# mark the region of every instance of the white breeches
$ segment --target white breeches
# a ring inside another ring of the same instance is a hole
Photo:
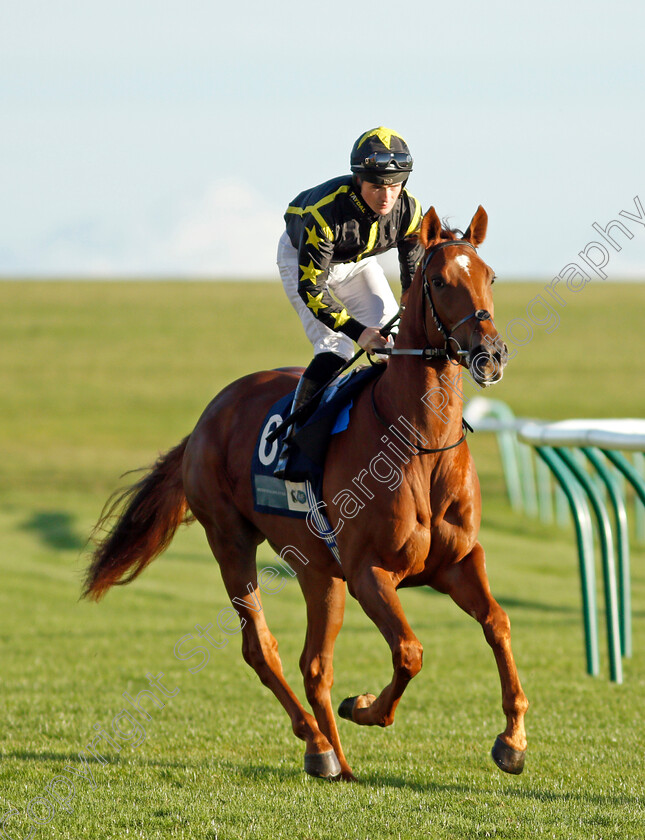
[[[368,257],[356,263],[335,264],[330,267],[327,283],[329,290],[342,304],[354,318],[367,327],[381,327],[397,313],[398,305],[390,288],[382,268],[375,257]],[[348,360],[354,355],[354,342],[342,332],[335,332],[319,321],[307,307],[298,293],[298,255],[285,230],[279,241],[277,256],[277,263],[286,294],[301,320],[308,338],[312,343],[315,355],[325,352],[333,352]]]

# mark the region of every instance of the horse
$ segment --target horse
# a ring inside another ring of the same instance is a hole
[[[341,563],[337,563],[317,529],[307,520],[254,511],[251,477],[252,451],[269,407],[293,390],[302,369],[286,368],[252,373],[229,384],[207,406],[192,433],[159,458],[143,477],[108,506],[96,526],[107,533],[98,540],[86,573],[83,595],[98,601],[110,587],[129,583],[166,548],[180,524],[197,519],[204,528],[229,597],[239,609],[243,657],[285,708],[296,736],[305,742],[305,772],[317,777],[348,780],[355,778],[342,748],[331,699],[334,643],[342,625],[347,588],[383,635],[392,652],[393,677],[378,695],[364,694],[344,699],[338,710],[341,716],[360,726],[391,726],[404,689],[422,668],[422,646],[406,619],[397,591],[399,587],[429,586],[446,595],[480,623],[498,667],[506,726],[493,743],[492,758],[501,770],[514,774],[522,773],[527,746],[524,717],[528,707],[512,654],[509,617],[492,596],[487,577],[484,551],[478,540],[481,511],[480,487],[462,421],[462,375],[465,370],[483,388],[500,380],[509,356],[494,323],[492,292],[494,273],[476,252],[486,235],[488,216],[480,205],[464,235],[443,226],[433,207],[424,215],[418,236],[426,252],[404,297],[397,338],[383,373],[354,400],[349,427],[331,438],[325,462],[321,505],[335,534]],[[306,604],[306,637],[300,663],[310,715],[284,677],[276,641],[265,621],[256,565],[256,549],[265,539],[299,582]]]

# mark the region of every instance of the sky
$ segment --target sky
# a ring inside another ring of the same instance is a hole
[[[621,209],[638,217],[635,195],[645,204],[645,5],[642,0],[518,2],[467,0],[458,3],[328,0],[324,3],[199,0],[23,0],[2,2],[0,16],[0,276],[143,276],[276,278],[275,253],[287,204],[299,191],[349,171],[349,152],[356,137],[381,124],[405,136],[416,162],[407,188],[427,207],[464,230],[480,203],[489,213],[489,233],[480,253],[501,278],[551,278],[600,235],[591,226],[621,219],[634,238],[615,232],[621,251],[610,250],[608,277],[645,277],[645,225],[619,216]]]

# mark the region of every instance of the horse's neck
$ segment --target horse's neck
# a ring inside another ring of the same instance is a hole
[[[424,446],[432,448],[444,446],[454,442],[461,433],[463,400],[461,367],[448,363],[439,365],[425,363],[419,357],[399,356],[389,360],[387,371],[382,376],[377,393],[380,411],[392,421],[403,418],[428,441]]]
[[[439,447],[454,442],[456,433],[461,433],[462,412],[463,404],[461,367],[448,361],[427,363],[418,356],[392,356],[379,384],[378,393],[389,418],[396,419],[402,416],[429,441],[427,447]],[[423,348],[428,344],[420,317],[413,314],[420,311],[421,302],[420,298],[412,303],[402,318],[396,346],[402,348]],[[444,340],[434,328],[430,336],[432,343],[441,346]]]

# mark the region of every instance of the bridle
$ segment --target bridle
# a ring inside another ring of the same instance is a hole
[[[423,288],[422,305],[424,332],[427,344],[424,348],[387,348],[379,349],[378,353],[390,355],[418,355],[428,362],[438,359],[447,359],[454,360],[454,357],[467,356],[469,351],[460,349],[459,344],[452,335],[457,328],[474,317],[479,321],[492,320],[491,314],[486,310],[482,309],[475,310],[461,319],[449,329],[442,322],[436,310],[432,296],[430,283],[427,277],[427,271],[430,261],[438,251],[446,247],[459,245],[477,250],[470,242],[460,239],[440,242],[429,249],[425,256],[420,268],[422,277]],[[426,300],[435,326],[444,339],[444,346],[439,348],[431,346],[426,323]],[[459,349],[451,351],[450,341],[456,342]]]
[[[439,348],[442,358],[451,358],[450,347],[450,341],[456,341],[452,335],[457,328],[471,319],[474,318],[480,321],[492,320],[490,312],[483,309],[477,309],[462,318],[449,329],[442,322],[436,310],[432,296],[430,283],[427,276],[427,271],[430,261],[437,252],[446,247],[457,245],[470,248],[476,252],[476,248],[469,242],[462,239],[441,242],[434,246],[426,253],[421,269],[423,284],[423,321],[426,340],[430,341],[427,331],[425,315],[425,304],[427,300],[434,323],[437,329],[443,337],[445,342],[444,348]],[[456,355],[468,355],[469,351],[457,350]],[[440,355],[436,353],[435,358]]]
[[[431,286],[427,276],[427,271],[430,262],[436,253],[443,248],[456,245],[468,247],[475,251],[476,247],[469,242],[462,239],[444,241],[435,245],[428,250],[421,265],[421,272],[423,287],[422,304],[424,331],[427,344],[425,348],[400,349],[392,348],[379,351],[394,355],[420,355],[427,362],[439,359],[445,359],[452,360],[456,356],[468,355],[470,351],[459,349],[451,352],[451,341],[456,341],[452,334],[460,326],[473,318],[481,322],[489,320],[493,323],[489,310],[479,309],[475,310],[461,319],[449,328],[444,325],[438,314],[432,297]],[[463,435],[457,442],[442,448],[425,448],[406,440],[410,447],[417,450],[416,454],[429,454],[442,452],[456,447],[465,441],[467,432],[473,430],[462,417]],[[435,326],[444,339],[444,348],[431,347],[427,327],[425,309],[427,301]],[[390,425],[377,408],[374,395],[375,381],[371,391],[371,399],[373,411],[380,423],[389,429]]]

